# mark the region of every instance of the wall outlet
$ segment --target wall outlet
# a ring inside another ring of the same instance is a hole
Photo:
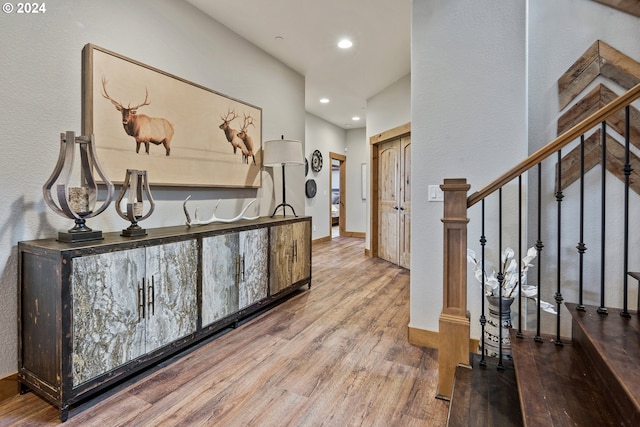
[[[428,188],[428,201],[431,202],[443,202],[444,200],[444,194],[442,190],[440,189],[439,185],[429,185]]]

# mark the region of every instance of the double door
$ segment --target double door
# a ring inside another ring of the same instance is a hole
[[[308,279],[311,274],[311,259],[310,255],[311,245],[311,224],[308,220],[289,224],[275,226],[271,227],[271,259],[270,280],[269,284],[270,288],[270,295],[274,295],[294,284],[304,279]]]
[[[202,298],[202,326],[205,327],[262,300],[267,297],[268,228],[258,229],[226,234],[204,238],[202,246],[202,269],[203,273]]]
[[[378,234],[378,256],[388,261],[406,268],[410,268],[410,238],[411,216],[411,136],[407,135],[390,141],[379,144],[378,153]]]
[[[72,374],[74,387],[112,370],[125,363],[195,332],[197,327],[197,245],[195,240],[85,256],[72,259],[71,288],[73,307]]]

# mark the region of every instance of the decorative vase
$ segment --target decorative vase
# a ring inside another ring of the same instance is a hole
[[[487,296],[488,308],[488,312],[487,321],[485,326],[484,337],[485,342],[484,355],[490,357],[499,357],[500,343],[502,346],[502,356],[511,360],[511,343],[509,334],[509,330],[512,326],[511,319],[511,305],[514,301],[514,297],[500,299],[498,296]],[[500,340],[500,328],[502,328],[502,340]]]

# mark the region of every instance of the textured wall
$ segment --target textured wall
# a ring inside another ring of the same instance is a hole
[[[48,3],[46,14],[29,16],[3,13],[0,17],[0,57],[2,61],[0,72],[0,139],[5,150],[0,159],[0,196],[3,202],[0,207],[0,312],[0,378],[17,371],[16,305],[17,283],[16,242],[54,236],[59,230],[70,228],[70,222],[56,215],[44,204],[41,187],[53,170],[59,151],[59,133],[68,130],[81,131],[81,50],[85,44],[92,43],[262,108],[263,118],[263,139],[275,139],[284,134],[291,138],[304,140],[304,78],[186,3],[166,0],[88,2],[71,0]],[[237,190],[174,188],[151,188],[157,204],[155,213],[142,224],[146,228],[183,224],[182,200],[192,194],[192,208],[199,204],[201,216],[208,217],[217,199],[223,198],[217,215],[221,217],[233,217],[248,199],[257,198],[260,214],[269,214],[275,205],[272,172],[268,167],[263,173],[263,188],[256,190]],[[288,175],[288,201],[300,211],[304,210],[303,170],[292,168]],[[117,216],[112,204],[105,213],[89,222],[91,227],[107,231],[119,230],[127,225]],[[281,183],[276,175],[276,189]]]

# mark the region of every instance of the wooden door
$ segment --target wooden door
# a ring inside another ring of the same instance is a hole
[[[399,262],[398,246],[399,206],[400,156],[399,146],[400,140],[396,139],[379,145],[379,176],[378,191],[379,245],[378,250],[379,257],[395,264]]]
[[[146,248],[146,349],[147,353],[195,332],[197,328],[197,265],[198,265],[196,240],[185,241],[153,246]]]
[[[279,292],[299,281],[310,277],[311,271],[310,253],[311,231],[310,221],[303,221],[301,222],[271,227],[271,243],[270,294],[274,295]]]
[[[411,142],[410,135],[379,144],[378,155],[378,256],[388,261],[406,268],[410,268],[410,251],[411,181]]]
[[[411,136],[401,137],[400,146],[400,173],[399,216],[399,265],[408,269],[410,268],[410,252],[411,208]]]
[[[145,328],[143,306],[142,285],[145,272],[145,248],[135,249],[87,256],[73,259],[72,264],[71,290],[73,302],[72,314],[73,334],[72,364],[73,386],[77,386],[98,376],[108,372],[145,353]]]
[[[292,223],[292,234],[294,243],[292,263],[293,261],[291,283],[292,284],[307,278],[310,276],[310,261],[308,255],[310,253],[311,231],[311,225],[309,221]]]

